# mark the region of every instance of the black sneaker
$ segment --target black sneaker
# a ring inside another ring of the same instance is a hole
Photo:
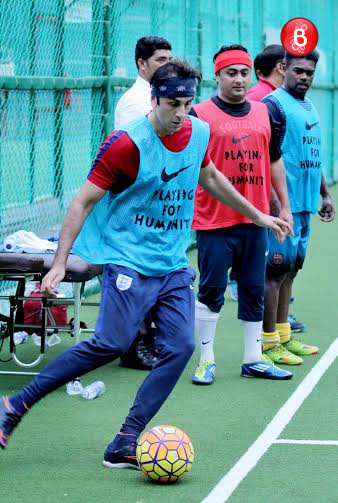
[[[5,449],[6,447],[12,431],[17,425],[21,419],[21,415],[16,412],[9,402],[8,397],[2,397],[0,401],[0,445],[1,449]]]
[[[140,469],[138,463],[136,456],[136,441],[132,442],[129,442],[119,446],[119,442],[115,439],[108,444],[104,453],[103,465],[107,468],[125,468]]]
[[[120,358],[121,362],[120,365],[124,367],[136,369],[141,370],[150,370],[156,360],[156,356],[151,352],[145,343],[143,339],[137,339],[132,345],[127,353]]]
[[[160,354],[160,353],[156,346],[156,342],[155,339],[152,339],[148,338],[150,339],[145,339],[144,341],[146,348],[152,354],[154,361],[156,361]]]

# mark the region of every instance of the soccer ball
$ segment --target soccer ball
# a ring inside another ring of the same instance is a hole
[[[161,425],[151,429],[143,434],[138,442],[136,454],[139,465],[143,473],[150,479],[162,483],[171,483],[175,482],[190,470],[194,459],[194,451],[193,446],[187,434],[177,427],[170,425]]]

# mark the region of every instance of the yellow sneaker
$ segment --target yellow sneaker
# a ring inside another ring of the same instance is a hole
[[[269,363],[274,363],[272,359],[265,353],[262,353],[261,360]]]
[[[275,363],[279,364],[294,365],[298,365],[303,363],[303,359],[289,351],[284,344],[278,344],[264,351],[263,354],[267,356]]]
[[[287,343],[283,343],[283,347],[287,349],[289,351],[296,355],[309,355],[316,354],[320,351],[318,347],[305,344],[299,339],[293,336],[292,335],[290,339]]]

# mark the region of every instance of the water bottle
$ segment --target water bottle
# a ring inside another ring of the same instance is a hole
[[[79,378],[77,378],[73,381],[68,382],[66,386],[66,390],[67,394],[71,396],[75,395],[79,395],[83,393],[83,388]]]
[[[17,345],[22,344],[26,342],[28,338],[28,333],[24,331],[14,332],[14,344]]]
[[[82,394],[83,398],[90,400],[96,398],[100,396],[104,393],[106,389],[105,384],[101,381],[95,381],[95,382],[85,387]]]
[[[37,346],[41,346],[41,338],[38,334],[34,333],[31,336],[33,343]]]

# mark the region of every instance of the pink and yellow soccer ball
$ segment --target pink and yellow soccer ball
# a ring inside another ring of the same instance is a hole
[[[179,428],[171,425],[161,425],[153,428],[144,433],[139,439],[136,452],[137,459],[141,470],[149,479],[161,483],[171,483],[175,482],[186,474],[191,468],[194,458],[194,450],[189,436]]]

